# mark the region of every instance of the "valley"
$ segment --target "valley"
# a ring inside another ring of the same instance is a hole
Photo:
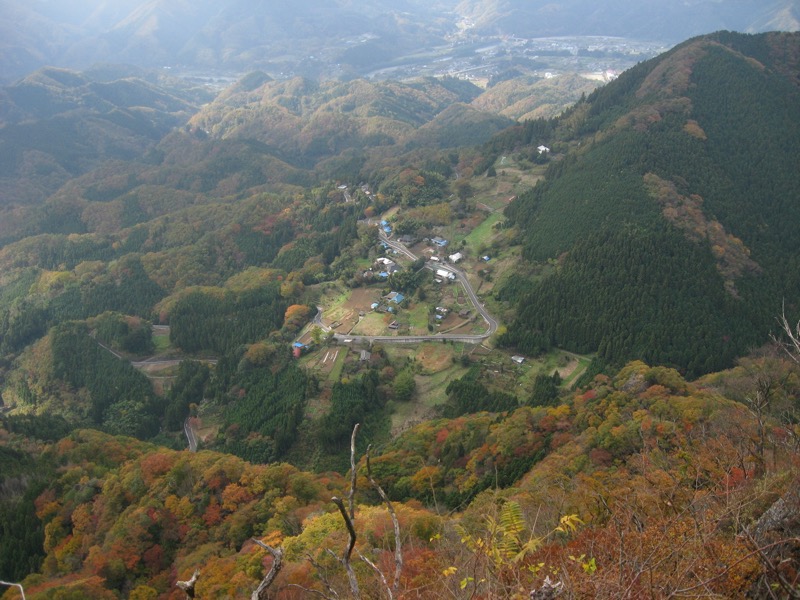
[[[800,588],[800,530],[796,526],[800,454],[800,204],[800,84],[797,80],[800,34],[784,32],[751,35],[723,31],[692,38],[665,51],[608,36],[499,33],[491,28],[539,5],[460,3],[457,15],[435,1],[436,18],[420,26],[398,9],[361,14],[358,22],[324,22],[332,4],[303,0],[297,7],[330,38],[326,47],[296,44],[282,56],[244,70],[190,62],[170,69],[104,65],[81,71],[52,66],[34,71],[0,90],[0,276],[0,582],[19,582],[32,600],[179,600],[186,585],[201,598],[530,598],[557,588],[568,598],[791,598]],[[124,19],[127,46],[159,49],[174,21],[158,1]],[[218,10],[230,56],[246,33],[237,6]],[[183,56],[210,56],[211,38],[174,39]],[[186,30],[200,27],[214,7],[203,1],[194,4]],[[404,32],[390,52],[372,52],[395,26]],[[415,44],[453,27],[461,26],[445,43]],[[564,15],[551,6],[549,25]],[[21,597],[11,586],[1,600]]]

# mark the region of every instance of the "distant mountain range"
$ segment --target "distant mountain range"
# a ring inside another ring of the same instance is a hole
[[[752,32],[770,30],[797,30],[800,23],[799,9],[793,0],[738,0],[685,2],[652,0],[642,2],[570,0],[558,2],[507,0],[438,0],[434,2],[372,0],[368,2],[306,0],[253,3],[236,0],[190,2],[183,0],[88,0],[78,3],[2,0],[0,10],[0,81],[9,82],[45,65],[84,69],[97,62],[126,63],[143,66],[166,66],[242,73],[259,67],[277,73],[285,70],[310,76],[334,67],[342,74],[357,74],[428,48],[476,36],[511,35],[526,37],[577,35],[604,35],[657,40],[672,44],[693,35],[724,29]]]
[[[800,7],[792,0],[642,0],[638,2],[623,0],[561,0],[557,2],[516,0],[463,0],[455,9],[475,31],[482,33],[514,34],[523,37],[578,35],[604,35],[643,39],[654,39],[673,43],[697,35],[723,29],[752,33],[773,30],[797,30],[800,25]]]
[[[375,169],[384,161],[424,148],[431,150],[480,144],[525,115],[552,117],[599,84],[576,75],[542,80],[519,77],[485,90],[463,80],[426,78],[407,83],[358,80],[346,82],[319,82],[299,77],[277,81],[256,70],[216,96],[207,88],[157,71],[126,67],[100,67],[81,72],[48,67],[32,73],[13,84],[0,89],[0,151],[5,159],[0,164],[0,210],[40,204],[70,179],[84,175],[107,161],[133,161],[115,168],[132,176],[143,168],[140,156],[152,150],[180,156],[182,146],[191,147],[202,141],[225,143],[225,152],[269,162],[268,181],[306,184],[318,177],[343,176],[342,168],[355,177],[369,156]],[[16,218],[7,213],[0,220],[0,239],[17,228]]]

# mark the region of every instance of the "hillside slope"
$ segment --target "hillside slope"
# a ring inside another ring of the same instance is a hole
[[[183,125],[199,104],[211,99],[208,92],[175,79],[161,77],[136,69],[123,67],[92,70],[82,73],[57,68],[43,68],[0,91],[0,148],[3,158],[0,168],[0,206],[38,204],[71,178],[84,174],[108,160],[133,160],[151,148],[174,127]]]
[[[553,343],[582,351],[599,351],[602,358],[613,362],[635,357],[676,365],[695,373],[721,368],[734,356],[763,341],[785,298],[787,310],[796,311],[800,288],[796,248],[800,247],[799,173],[796,167],[800,151],[800,90],[796,73],[800,39],[798,34],[745,35],[724,33],[692,39],[659,58],[643,63],[596,92],[553,126],[548,139],[532,140],[572,151],[553,160],[545,181],[511,205],[506,212],[521,228],[525,256],[534,262],[562,256],[560,272],[524,294],[519,320],[506,340],[529,352]],[[521,289],[506,289],[511,298]]]
[[[301,78],[275,82],[252,74],[238,84],[223,93],[191,119],[190,124],[209,133],[214,138],[256,140],[278,150],[297,164],[309,168],[325,158],[354,152],[360,156],[365,148],[394,147],[388,151],[396,155],[407,147],[423,144],[434,149],[479,144],[513,122],[490,111],[477,109],[449,111],[450,118],[443,114],[446,109],[470,102],[480,95],[481,89],[471,83],[452,79],[423,79],[407,83],[358,80],[350,82],[315,82]],[[425,130],[420,140],[417,129],[424,126]],[[454,122],[455,113],[461,115]]]
[[[24,579],[28,597],[37,600],[68,594],[96,598],[180,598],[175,582],[198,572],[197,592],[199,597],[246,597],[274,563],[250,538],[256,537],[284,554],[269,593],[285,599],[336,592],[350,598],[354,579],[367,597],[382,597],[395,574],[394,593],[421,598],[524,598],[547,577],[577,597],[616,598],[622,596],[662,598],[700,586],[713,597],[766,597],[768,586],[795,585],[798,543],[791,530],[772,530],[761,516],[794,483],[791,464],[798,457],[791,424],[769,418],[772,434],[759,438],[757,419],[745,407],[718,392],[750,385],[743,371],[721,373],[707,383],[687,383],[676,371],[635,362],[611,378],[603,377],[555,407],[525,407],[502,414],[485,413],[423,423],[409,430],[368,464],[357,454],[351,579],[337,558],[349,542],[345,524],[331,499],[348,497],[349,480],[339,474],[308,474],[285,464],[255,465],[221,453],[176,451],[88,430],[76,431],[48,448],[45,460],[58,461],[59,472],[48,472],[31,520],[44,540],[41,571]],[[777,389],[794,400],[774,398],[770,411],[780,411],[797,399],[796,376],[788,365],[759,363],[758,372],[783,379]],[[389,511],[367,477],[374,477],[392,499]],[[0,450],[11,456],[19,437],[0,437]],[[401,542],[398,562],[390,511],[396,515]],[[763,556],[753,552],[751,543],[766,544]]]

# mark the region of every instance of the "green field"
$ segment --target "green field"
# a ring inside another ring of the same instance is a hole
[[[468,245],[473,248],[477,248],[483,245],[488,245],[491,237],[495,234],[494,225],[506,219],[501,213],[495,212],[489,215],[483,222],[469,233],[465,238]]]
[[[171,346],[169,335],[169,333],[159,333],[153,335],[152,339],[154,344],[156,354],[161,354],[167,351]]]
[[[343,347],[338,352],[335,363],[328,377],[329,382],[333,384],[340,381],[348,352],[347,348]]]

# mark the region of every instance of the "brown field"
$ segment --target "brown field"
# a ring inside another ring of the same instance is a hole
[[[486,356],[490,355],[493,351],[492,349],[485,346],[481,344],[474,347],[470,353],[470,356],[474,355],[477,356]]]
[[[304,367],[314,369],[321,374],[329,375],[334,366],[338,357],[338,353],[342,352],[347,353],[349,349],[345,346],[331,346],[329,347],[323,347],[306,357],[302,362]]]
[[[200,440],[204,442],[216,438],[220,428],[217,419],[204,420],[198,417],[192,418],[193,424],[193,428],[199,441]]]
[[[369,312],[363,317],[351,331],[352,335],[364,335],[368,336],[385,335],[391,335],[391,330],[388,329],[388,325],[395,319],[394,315],[387,313],[383,313]]]
[[[323,323],[328,326],[332,327],[337,333],[346,334],[352,332],[355,326],[359,323],[360,313],[368,314],[371,310],[370,305],[380,299],[380,290],[376,288],[357,288],[351,291],[347,299],[339,306],[333,309],[325,311],[323,315]]]
[[[419,346],[415,355],[416,360],[422,365],[423,374],[433,374],[446,369],[452,366],[453,346],[441,343],[424,343]]]

